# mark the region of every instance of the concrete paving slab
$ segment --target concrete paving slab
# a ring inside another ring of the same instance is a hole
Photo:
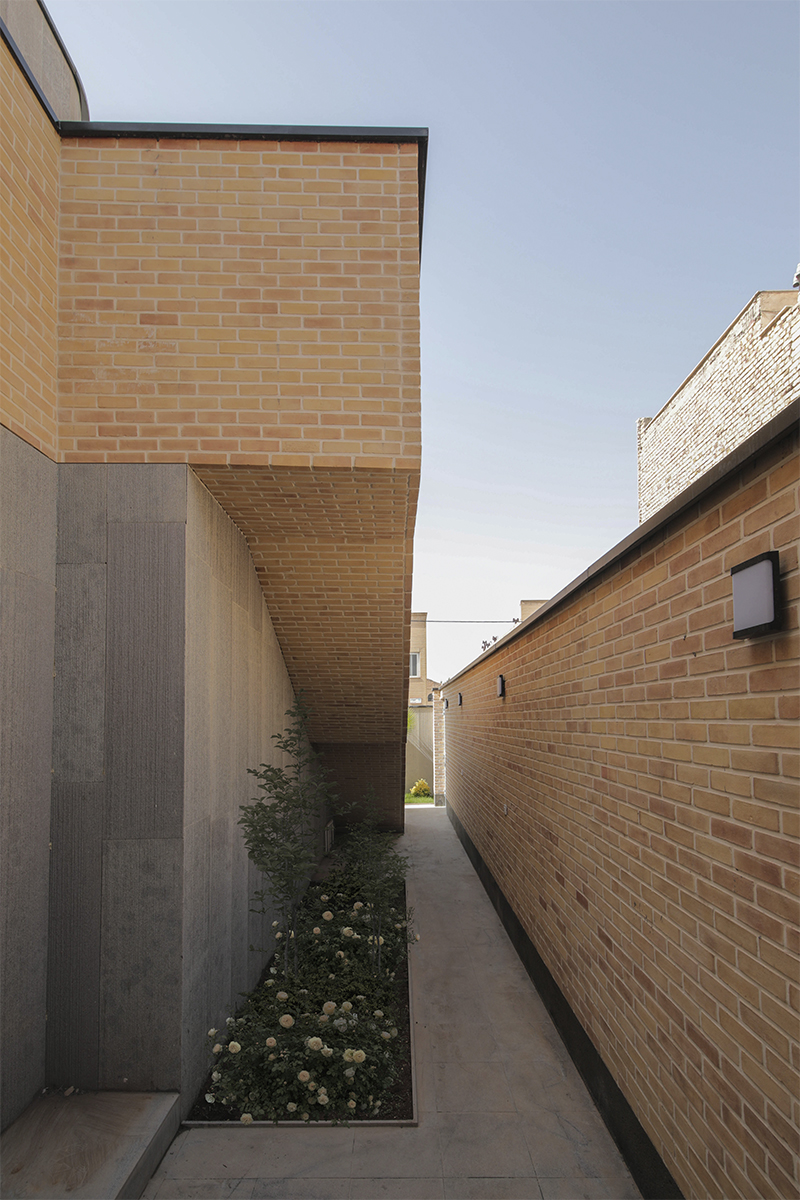
[[[534,1180],[509,1177],[501,1178],[475,1178],[471,1179],[456,1177],[454,1178],[445,1178],[445,1200],[540,1200],[541,1192],[538,1183]]]
[[[434,1063],[434,1075],[437,1111],[453,1113],[480,1112],[517,1112],[508,1086],[502,1062],[467,1063],[455,1062]]]
[[[640,1193],[628,1176],[624,1177],[605,1179],[587,1179],[563,1178],[544,1179],[540,1181],[542,1200],[639,1200]]]
[[[182,1131],[144,1194],[148,1200],[349,1200],[595,1200],[636,1200],[640,1195],[441,807],[407,808],[403,849],[411,859],[408,892],[421,942],[411,951],[418,1122],[417,1127],[266,1127],[194,1128]]]
[[[444,1187],[442,1178],[437,1176],[429,1178],[375,1178],[353,1179],[350,1194],[350,1200],[378,1200],[382,1198],[389,1200],[444,1200]]]
[[[256,1179],[232,1180],[211,1180],[181,1181],[179,1194],[175,1189],[175,1181],[166,1178],[155,1191],[149,1184],[144,1195],[159,1200],[170,1200],[178,1194],[185,1200],[251,1200],[256,1182]]]
[[[489,1177],[520,1177],[535,1179],[535,1171],[522,1129],[516,1114],[484,1112],[477,1113],[439,1114],[442,1170],[446,1176]]]
[[[77,1200],[113,1200],[139,1197],[149,1178],[175,1134],[179,1121],[179,1098],[177,1093],[146,1093],[106,1092],[40,1096],[4,1133],[0,1142],[2,1170],[1,1195],[8,1200],[27,1198],[62,1200],[66,1195]]]
[[[252,1195],[252,1200],[349,1200],[351,1183],[350,1178],[333,1178],[289,1179],[279,1179],[257,1180]]]
[[[352,1178],[378,1177],[383,1176],[399,1178],[441,1176],[441,1155],[438,1131],[434,1122],[430,1122],[423,1128],[398,1128],[394,1130],[356,1129],[353,1149]]]

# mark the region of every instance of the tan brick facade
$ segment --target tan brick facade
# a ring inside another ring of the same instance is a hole
[[[4,43],[0,41],[0,63],[3,119],[0,123],[0,288],[3,298],[0,308],[0,399],[3,425],[53,459],[57,456],[57,275],[58,271],[60,138]]]
[[[763,292],[757,294],[654,418],[641,418],[637,424],[639,519],[644,522],[800,395],[800,308],[795,291]]]
[[[795,1197],[800,1195],[798,1078],[800,861],[798,723],[798,470],[796,426],[650,535],[446,686],[447,803],[453,808],[686,1197]],[[730,567],[766,549],[779,550],[786,615],[782,633],[749,641],[733,641]],[[496,676],[505,675],[506,698],[497,698]]]
[[[68,138],[63,145],[61,176],[60,451],[65,461],[153,461],[318,467],[416,469],[419,458],[419,355],[417,145],[299,142]]]
[[[248,541],[293,685],[304,691],[313,710],[311,737],[318,743],[361,741],[380,744],[402,733],[407,683],[408,632],[404,617],[410,607],[412,539],[418,487],[418,477],[409,471],[230,467],[196,467],[197,475],[224,509],[232,515]]]
[[[315,715],[312,735],[321,745],[404,742],[412,545],[420,466],[419,315],[419,142],[398,136],[393,140],[259,137],[246,130],[219,136],[102,136],[89,124],[58,133],[8,47],[2,44],[4,136],[3,285],[13,302],[4,306],[2,424],[59,463],[188,463],[248,539],[293,686],[304,689]],[[402,777],[394,788],[377,784],[394,824],[402,825]]]

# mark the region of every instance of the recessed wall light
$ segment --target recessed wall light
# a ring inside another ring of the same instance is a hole
[[[769,550],[731,568],[734,613],[733,638],[751,638],[777,630],[780,626],[780,576],[779,553]]]
[[[505,680],[504,675],[501,674],[497,676],[497,694],[498,698],[505,698]]]

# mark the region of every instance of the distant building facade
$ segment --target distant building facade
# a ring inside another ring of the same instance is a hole
[[[759,291],[654,418],[641,418],[637,424],[637,438],[640,524],[646,520],[725,457],[800,395],[800,309],[797,291]]]
[[[437,682],[427,677],[427,612],[411,613],[411,629],[409,663],[408,736],[406,747],[406,763],[405,778],[407,791],[420,779],[425,779],[432,791],[434,784],[434,721],[433,717],[434,691],[438,686]]]

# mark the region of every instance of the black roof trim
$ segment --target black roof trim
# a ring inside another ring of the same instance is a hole
[[[531,615],[492,645],[491,649],[467,664],[442,684],[443,690],[473,667],[491,657],[510,643],[526,633],[566,600],[606,569],[659,531],[735,471],[741,468],[767,447],[781,440],[797,428],[800,415],[800,399],[795,399],[726,456],[693,482],[586,569]]]
[[[61,137],[92,138],[132,138],[247,141],[245,140],[376,143],[416,143],[418,148],[419,249],[421,254],[429,129],[425,127],[382,127],[263,125],[196,124],[157,122],[153,123],[84,121],[61,121],[56,124]]]
[[[387,142],[400,143],[427,141],[428,128],[398,127],[379,127],[267,125],[246,124],[242,125],[156,122],[152,123],[87,121],[61,121],[62,133],[64,137],[132,137],[202,139]]]
[[[4,21],[0,17],[0,37],[8,46],[47,115],[56,130],[60,130],[60,121],[43,91],[36,77]],[[89,117],[89,110],[85,90],[76,68],[42,0],[37,0],[38,5],[56,41],[78,88],[81,111],[87,122]]]
[[[17,62],[45,112],[57,131],[59,127],[59,121],[47,98],[5,23],[0,17],[0,37],[7,45],[12,55]]]
[[[82,121],[90,121],[88,101],[82,81],[75,65],[43,0],[36,0],[69,68],[74,78],[79,94]]]
[[[152,138],[227,140],[237,141],[258,140],[331,142],[416,143],[418,148],[419,253],[421,257],[428,142],[429,132],[427,127],[376,127],[206,124],[72,121],[59,120],[22,53],[4,22],[0,18],[0,36],[5,41],[54,127],[61,137],[100,138]],[[42,0],[37,1],[76,80],[80,95],[82,112],[89,114],[85,93],[76,69]]]

